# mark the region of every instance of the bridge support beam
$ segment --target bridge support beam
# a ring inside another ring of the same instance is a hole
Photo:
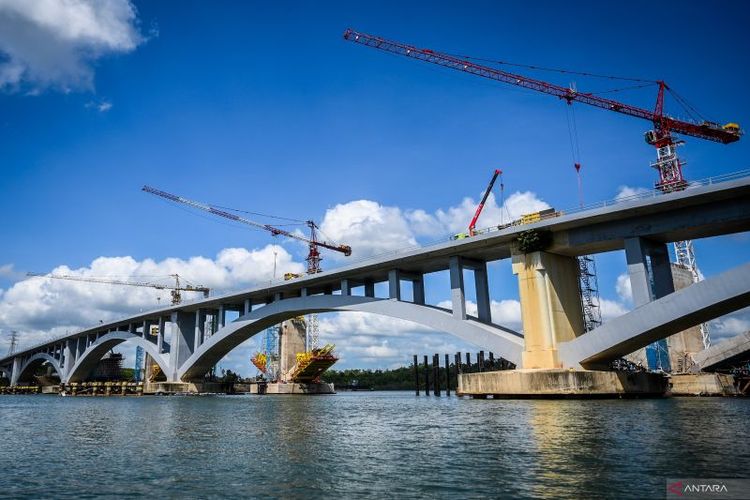
[[[174,382],[178,382],[178,368],[192,355],[195,343],[196,325],[196,314],[180,311],[176,311],[171,314],[171,333],[169,359],[170,372],[168,375],[168,380]]]
[[[513,254],[512,259],[513,273],[518,276],[519,293],[521,305],[525,347],[522,356],[522,367],[533,369],[552,369],[562,367],[558,353],[558,344],[575,338],[583,333],[584,328],[581,310],[581,302],[578,285],[578,264],[575,258],[540,251],[526,254]]]

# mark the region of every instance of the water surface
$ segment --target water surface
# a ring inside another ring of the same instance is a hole
[[[56,396],[0,396],[0,497],[74,497],[158,495],[169,497],[303,497],[307,498],[418,497],[461,498],[494,497],[663,498],[665,477],[747,477],[750,460],[750,399],[709,398],[591,401],[525,401],[416,397],[411,393],[373,392],[311,397],[265,396],[60,398]]]

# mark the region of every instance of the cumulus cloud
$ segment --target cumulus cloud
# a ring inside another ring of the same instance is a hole
[[[352,247],[354,256],[365,257],[416,246],[418,237],[438,238],[465,231],[475,211],[478,201],[466,196],[459,205],[429,213],[422,209],[403,210],[398,207],[385,206],[370,200],[359,200],[337,205],[327,211],[321,224],[321,232],[332,240],[348,244]],[[494,194],[490,194],[477,227],[485,227],[511,221],[518,218],[522,215],[550,208],[548,204],[537,197],[534,192],[516,192],[509,196],[502,207],[497,205]],[[340,259],[339,255],[332,254],[333,258]]]
[[[615,286],[617,294],[621,300],[625,301],[632,302],[632,291],[630,279],[628,273],[623,273],[618,276],[616,282]]]
[[[411,246],[416,246],[417,242],[407,220],[400,208],[384,206],[374,201],[366,200],[357,200],[335,206],[327,210],[320,227],[323,234],[332,240],[349,244],[352,248],[352,255],[356,257],[366,257]]]
[[[23,332],[22,344],[28,345],[65,331],[72,331],[104,321],[105,322],[170,303],[169,291],[143,287],[119,286],[45,278],[32,278],[16,283],[0,295],[0,328]],[[130,257],[99,257],[88,266],[78,269],[60,266],[51,273],[81,277],[107,277],[120,280],[156,282],[166,284],[172,283],[169,274],[177,274],[196,285],[203,285],[218,293],[249,286],[272,279],[274,257],[281,276],[283,272],[303,272],[303,265],[295,261],[285,249],[277,245],[268,245],[262,249],[226,248],[213,259],[202,257],[192,257],[188,259],[168,258],[158,262],[151,259],[138,261]],[[200,294],[183,293],[183,300],[201,298]]]
[[[490,193],[476,227],[481,228],[506,223],[516,219],[525,214],[531,213],[550,208],[549,204],[538,198],[536,194],[530,191],[521,192],[517,191],[509,196],[502,205],[498,206],[494,193]],[[447,234],[465,231],[475,212],[479,201],[466,196],[458,206],[451,207],[445,210],[440,209],[435,212],[434,219],[437,223],[434,227],[433,234]]]
[[[138,30],[136,9],[130,0],[0,0],[0,89],[13,91],[24,90],[35,93],[47,88],[54,88],[65,92],[92,89],[94,73],[93,63],[106,55],[131,52],[145,40]]]
[[[602,320],[604,322],[615,318],[621,316],[630,311],[626,306],[619,302],[606,299],[600,299],[599,304]]]
[[[745,332],[750,331],[750,308],[746,308],[731,314],[714,320],[709,323],[709,328],[712,344],[716,344],[724,340]]]

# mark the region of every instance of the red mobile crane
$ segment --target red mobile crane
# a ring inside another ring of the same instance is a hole
[[[317,233],[318,226],[311,220],[304,222],[309,226],[311,237],[307,238],[297,234],[266,224],[259,223],[225,211],[215,207],[159,190],[149,186],[144,186],[141,190],[174,202],[183,204],[238,222],[269,231],[274,236],[282,235],[291,238],[308,243],[309,247],[308,257],[306,258],[308,265],[307,274],[315,274],[321,272],[320,262],[322,258],[317,247],[321,247],[342,253],[347,256],[351,255],[351,247],[347,245],[341,245],[317,240]]]
[[[473,236],[476,234],[475,227],[478,219],[484,207],[484,205],[489,195],[498,176],[502,174],[502,170],[496,169],[486,190],[484,194],[482,199],[477,207],[476,211],[470,223],[468,228],[468,232],[469,236]]]
[[[657,161],[651,165],[658,170],[660,178],[656,184],[656,188],[666,192],[682,189],[687,185],[682,173],[682,163],[677,157],[675,149],[677,143],[672,136],[672,132],[727,144],[739,140],[742,133],[738,124],[728,123],[722,126],[714,122],[706,121],[699,123],[676,119],[664,114],[664,92],[670,88],[664,81],[656,81],[658,88],[656,103],[653,111],[626,104],[589,93],[581,93],[576,90],[494,68],[477,64],[468,59],[417,47],[348,29],[343,34],[346,40],[385,51],[476,75],[482,77],[553,95],[571,104],[575,101],[604,109],[651,121],[655,128],[645,134],[646,141],[657,148]]]

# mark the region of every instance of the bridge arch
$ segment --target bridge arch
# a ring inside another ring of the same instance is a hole
[[[29,377],[37,367],[46,362],[50,364],[62,381],[63,379],[63,371],[61,368],[59,360],[46,353],[36,353],[29,358],[21,368],[17,377],[11,384],[15,384],[21,381],[30,380]]]
[[[78,382],[84,380],[96,366],[99,361],[107,352],[123,342],[132,341],[138,346],[143,348],[159,366],[164,373],[169,373],[168,368],[168,361],[162,354],[158,353],[157,346],[140,336],[129,332],[113,332],[100,337],[96,342],[89,346],[77,360],[68,373],[65,381],[68,383],[73,382]]]
[[[206,372],[232,350],[247,339],[269,327],[296,316],[314,313],[355,311],[372,313],[410,321],[433,329],[451,334],[468,342],[491,350],[500,356],[520,366],[524,340],[520,334],[502,326],[482,323],[475,319],[460,320],[454,317],[451,311],[445,309],[395,300],[355,296],[333,295],[319,295],[285,299],[266,305],[239,318],[218,331],[204,342],[178,369],[178,379],[187,381],[202,377]]]

